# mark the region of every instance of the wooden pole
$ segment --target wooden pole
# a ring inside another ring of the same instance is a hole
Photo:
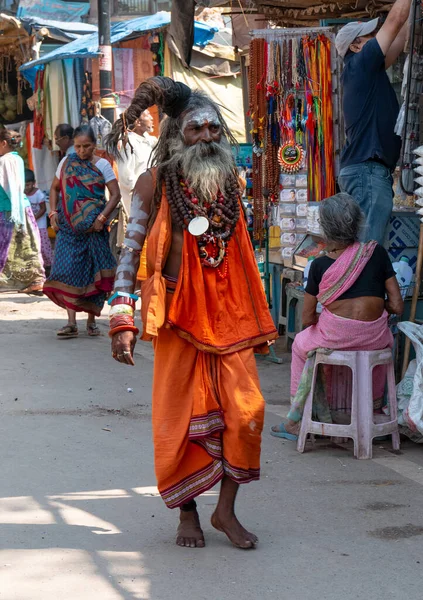
[[[417,260],[415,282],[411,304],[409,321],[414,322],[415,320],[417,305],[421,282],[423,259],[423,222],[420,226],[420,231],[418,251]],[[404,355],[402,373],[401,379],[403,379],[408,368],[410,348],[410,339],[406,336],[404,351]]]

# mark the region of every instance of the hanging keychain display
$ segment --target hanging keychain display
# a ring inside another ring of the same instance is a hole
[[[302,146],[296,143],[291,142],[287,142],[282,145],[278,152],[278,157],[279,163],[281,167],[282,172],[291,174],[296,173],[300,171],[303,165],[304,159],[304,150]]]

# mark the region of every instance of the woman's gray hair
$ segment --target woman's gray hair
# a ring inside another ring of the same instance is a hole
[[[345,246],[350,245],[357,241],[362,223],[363,215],[357,202],[347,193],[339,193],[322,201],[319,210],[320,224],[323,231],[324,237],[327,241]]]

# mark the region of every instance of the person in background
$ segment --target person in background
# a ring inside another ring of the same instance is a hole
[[[53,256],[52,248],[47,228],[47,213],[45,193],[36,187],[35,176],[33,171],[25,168],[25,193],[29,201],[37,223],[40,235],[41,245],[41,251],[45,269],[47,273],[51,267]]]
[[[55,144],[59,147],[60,151],[63,156],[68,156],[74,152],[74,144],[73,140],[74,134],[74,129],[71,125],[67,124],[59,124],[54,133],[54,138]]]
[[[106,159],[95,156],[96,140],[94,133],[89,126],[81,126],[75,130],[74,139],[75,153],[65,157],[59,164],[50,192],[50,218],[52,226],[57,233],[55,252],[51,273],[44,286],[44,293],[59,306],[66,309],[68,314],[68,323],[56,334],[62,338],[77,337],[76,311],[88,312],[87,331],[89,336],[99,336],[100,332],[94,318],[100,315],[107,295],[113,288],[116,263],[109,246],[108,231],[106,225],[109,217],[120,200],[119,187],[111,165]],[[110,201],[106,202],[105,193],[107,187]],[[64,197],[59,195],[60,188],[64,190]]]
[[[374,240],[383,245],[393,205],[392,175],[400,155],[401,139],[394,131],[399,111],[397,98],[386,72],[404,49],[407,33],[407,21],[410,10],[411,0],[396,0],[381,28],[376,34],[378,19],[365,22],[350,22],[338,32],[335,42],[338,53],[345,60],[342,74],[343,106],[346,134],[346,143],[341,158],[341,169],[338,181],[341,191],[350,194],[358,203],[366,219],[361,236],[362,241]]]
[[[393,346],[393,337],[388,325],[388,314],[402,314],[403,302],[395,273],[386,250],[376,242],[358,243],[358,236],[363,215],[354,199],[347,194],[341,193],[321,201],[319,211],[320,223],[326,243],[325,254],[312,261],[307,280],[302,318],[304,330],[297,334],[292,349],[291,376],[291,409],[288,415],[288,421],[272,428],[271,435],[289,439],[297,439],[302,413],[311,381],[310,372],[304,368],[309,353],[319,348],[335,350],[378,350]],[[380,365],[373,370],[373,398],[380,404],[374,408],[381,408],[385,385],[384,369]],[[317,311],[318,301],[324,306],[320,315]]]
[[[147,171],[148,165],[152,151],[158,140],[158,139],[150,134],[154,131],[154,120],[148,109],[141,113],[138,119],[132,125],[128,124],[128,130],[125,139],[122,144],[120,155],[118,162],[119,184],[122,196],[122,209],[119,215],[119,223],[116,234],[116,246],[119,252],[124,240],[128,220],[130,214],[132,199],[132,194],[136,183],[140,175]],[[137,280],[137,290],[146,277],[146,244],[141,257]]]
[[[120,157],[118,161],[119,183],[121,191],[123,204],[128,215],[129,215],[131,206],[132,193],[139,176],[147,170],[150,157],[153,149],[157,142],[157,138],[151,135],[154,129],[154,123],[153,118],[149,110],[145,110],[135,122],[132,126],[128,127],[127,139],[123,142],[123,146]]]
[[[43,284],[45,279],[45,275],[41,255],[39,230],[29,202],[24,192],[25,185],[24,162],[17,152],[21,144],[21,136],[17,132],[4,129],[0,131],[0,291],[20,291],[33,294],[42,295]]]

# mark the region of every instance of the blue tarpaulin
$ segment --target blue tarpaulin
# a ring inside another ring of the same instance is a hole
[[[34,30],[38,30],[44,28],[48,28],[50,38],[68,42],[78,39],[82,36],[92,34],[97,32],[97,27],[98,26],[79,22],[66,22],[41,18],[39,17],[27,17],[20,20],[24,28],[31,34]]]
[[[34,80],[34,72],[44,65],[52,61],[76,58],[94,58],[99,56],[98,38],[98,34],[86,35],[67,44],[47,54],[36,60],[25,63],[20,67],[28,81]],[[170,13],[162,11],[150,16],[136,18],[132,20],[113,23],[111,27],[111,43],[114,44],[130,36],[135,33],[139,33],[151,31],[166,27],[170,24]],[[194,33],[194,44],[202,47],[212,40],[215,34],[218,30],[203,23],[195,22]]]
[[[58,0],[20,0],[17,12],[17,18],[34,17],[49,18],[61,21],[75,21],[76,17],[80,19],[88,14],[90,9],[90,2],[73,2]]]

